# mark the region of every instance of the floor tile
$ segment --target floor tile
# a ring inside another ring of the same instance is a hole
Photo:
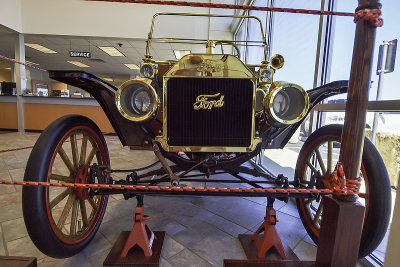
[[[277,214],[277,218],[279,221],[276,225],[277,230],[282,239],[286,242],[287,245],[293,249],[297,244],[298,242],[304,238],[307,233],[302,224],[301,220],[295,217],[282,213],[278,211]]]
[[[189,247],[192,251],[210,263],[215,266],[223,266],[223,259],[246,259],[246,256],[239,241],[235,238],[221,238],[211,235]]]
[[[10,256],[17,256],[32,257],[36,257],[38,260],[47,257],[41,252],[40,252],[32,242],[29,236],[28,236],[8,242],[6,244],[9,255]]]
[[[18,219],[7,221],[2,223],[2,227],[5,240],[7,242],[24,237],[28,235],[25,225],[24,219],[22,218],[18,218]]]
[[[317,247],[306,242],[302,241],[300,241],[298,245],[295,247],[294,252],[300,260],[309,261],[315,261],[317,253]]]
[[[0,256],[5,256],[6,254],[5,241],[4,241],[2,228],[0,225]]]
[[[106,250],[111,249],[111,248],[113,244],[111,243],[105,238],[101,232],[97,232],[96,234],[90,243],[84,248],[83,252],[87,257],[91,257],[92,255],[97,254]]]
[[[6,193],[2,194],[0,192],[0,206],[5,206],[11,204],[18,204],[20,205],[22,201],[22,196],[21,192],[14,192],[10,193]],[[3,187],[13,187],[12,186],[6,186]],[[0,186],[0,190],[1,192],[1,188]]]
[[[64,259],[57,259],[50,257],[45,257],[37,261],[37,265],[40,267],[50,267],[59,266],[63,266],[63,264],[68,260]]]
[[[229,234],[233,237],[237,237],[240,234],[247,232],[247,229],[226,219],[221,216],[217,215],[214,215],[214,216],[207,218],[206,222],[215,226],[219,229]]]
[[[178,232],[179,232],[185,229],[185,227],[177,222],[171,219],[165,219],[164,221],[153,229],[155,231],[165,231],[168,235],[172,236]]]
[[[83,253],[80,253],[72,257],[65,259],[66,260],[59,266],[64,267],[78,267],[76,266],[83,267],[93,267],[90,263],[90,261],[88,257]]]
[[[170,264],[167,260],[162,257],[160,259],[160,265],[158,266],[163,267],[172,267],[174,266]]]
[[[112,244],[114,244],[122,231],[131,231],[131,230],[133,226],[133,221],[131,216],[124,216],[126,217],[117,218],[113,218],[113,219],[101,224],[99,230],[108,241]]]
[[[296,204],[295,199],[290,199],[287,204],[278,209],[276,209],[283,213],[290,215],[294,217],[300,218],[298,210]]]
[[[109,249],[106,249],[97,253],[88,255],[86,256],[89,258],[89,262],[92,267],[103,266],[104,261],[108,255],[111,250],[111,248],[107,248]]]
[[[0,206],[0,222],[3,222],[16,219],[18,218],[22,218],[22,205],[20,204],[9,204],[11,205]]]
[[[212,266],[211,264],[194,253],[187,249],[185,249],[176,255],[168,259],[168,262],[172,265],[176,267],[185,267],[189,266],[194,267],[208,267]]]
[[[164,239],[163,247],[162,252],[162,256],[166,259],[167,259],[175,255],[185,249],[185,247],[181,244],[176,241],[172,238],[170,236],[166,235]]]

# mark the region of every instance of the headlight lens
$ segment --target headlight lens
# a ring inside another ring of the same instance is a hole
[[[142,63],[140,67],[140,75],[143,77],[148,78],[152,78],[154,76],[155,72],[155,65],[150,63]]]
[[[267,69],[262,69],[264,70],[260,70],[260,73],[259,78],[260,76],[260,81],[266,83],[271,83],[272,81],[273,74],[271,70]]]
[[[116,97],[116,104],[119,111],[124,117],[132,121],[140,122],[145,121],[151,118],[155,115],[159,105],[159,98],[155,90],[151,85],[151,80],[144,78],[140,78],[132,80],[126,82],[121,86],[117,92]]]
[[[275,96],[272,103],[272,107],[275,114],[279,117],[284,117],[284,114],[288,111],[290,104],[290,99],[287,93],[283,90],[280,90]]]

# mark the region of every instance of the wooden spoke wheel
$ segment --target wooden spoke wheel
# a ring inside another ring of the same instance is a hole
[[[379,245],[385,234],[389,222],[391,201],[390,184],[386,168],[379,153],[369,139],[365,138],[363,155],[360,173],[362,179],[359,197],[358,201],[366,206],[363,226],[363,230],[360,247],[359,258],[364,257],[374,250]],[[304,144],[300,152],[296,167],[295,177],[304,188],[316,188],[320,189],[324,188],[320,178],[327,173],[332,173],[339,158],[341,141],[342,125],[327,125],[314,132],[307,140]],[[308,233],[315,243],[318,243],[319,230],[323,211],[322,197],[317,194],[314,198],[297,199],[297,205],[301,219]]]
[[[49,256],[61,258],[71,256],[82,250],[94,236],[98,229],[105,212],[108,196],[91,196],[88,189],[78,189],[54,187],[23,187],[23,213],[28,232],[32,240],[41,251]],[[103,178],[96,177],[90,180],[90,168],[94,163],[100,166],[109,166],[109,158],[106,143],[99,129],[91,120],[82,116],[73,115],[60,118],[47,127],[35,144],[28,161],[24,179],[26,181],[56,182],[63,183],[107,183],[107,176],[103,172]]]

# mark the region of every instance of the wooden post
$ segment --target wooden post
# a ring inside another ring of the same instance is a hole
[[[372,66],[372,58],[375,39],[376,28],[371,22],[363,20],[359,20],[356,25],[356,29],[351,69],[346,109],[345,121],[342,136],[342,143],[339,160],[343,163],[344,171],[347,179],[354,179],[359,177],[364,142],[366,114],[368,105],[368,95],[369,91]],[[324,211],[321,225],[316,262],[316,266],[356,266],[362,230],[362,225],[364,214],[364,207],[356,201],[358,196],[354,195],[348,195],[344,197],[324,197]],[[359,5],[356,10],[371,9],[379,9],[381,5],[378,0],[358,0]]]
[[[318,247],[316,259],[316,267],[336,266],[339,267],[356,266],[358,258],[362,229],[365,207],[358,202],[352,202],[342,201],[330,196],[325,196],[323,200],[324,213],[323,213],[318,243]]]
[[[339,160],[343,163],[344,171],[347,179],[354,179],[359,177],[364,140],[365,130],[366,115],[368,104],[368,97],[372,66],[373,51],[375,38],[376,27],[368,21],[363,20],[359,20],[356,25],[356,29],[354,46],[346,108],[344,127],[342,135],[342,143]],[[381,5],[378,0],[358,0],[359,4],[356,11],[364,9],[379,9]],[[353,200],[357,199],[353,197]]]

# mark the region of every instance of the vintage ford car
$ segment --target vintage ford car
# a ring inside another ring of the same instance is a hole
[[[241,61],[239,45],[245,45],[249,42],[221,40],[170,38],[160,40],[152,36],[155,17],[161,16],[203,16],[230,17],[222,15],[212,15],[159,13],[154,16],[143,61],[140,65],[140,78],[125,81],[119,89],[89,73],[78,71],[50,71],[51,78],[83,89],[91,94],[103,109],[122,144],[132,149],[154,150],[163,167],[139,174],[157,163],[139,169],[117,170],[112,168],[105,140],[99,128],[88,118],[77,115],[71,115],[60,118],[47,127],[35,144],[26,167],[25,181],[55,182],[64,183],[156,185],[164,182],[177,187],[181,181],[201,181],[185,177],[192,171],[213,181],[212,174],[225,172],[238,177],[239,172],[246,172],[269,178],[271,184],[301,188],[324,188],[320,177],[332,172],[340,147],[342,125],[330,125],[322,127],[309,136],[300,151],[294,177],[274,176],[259,173],[239,166],[258,155],[264,149],[275,149],[284,147],[314,106],[328,97],[347,92],[348,81],[336,81],[307,91],[295,83],[274,81],[274,75],[284,64],[284,58],[279,55],[264,58],[258,65],[247,65]],[[23,187],[23,214],[30,237],[42,252],[53,257],[69,257],[79,252],[91,241],[99,227],[105,211],[109,193],[123,193],[126,198],[143,195],[147,192],[74,188],[44,187]],[[362,182],[360,199],[366,206],[360,252],[361,258],[376,248],[385,234],[390,214],[390,187],[387,172],[381,157],[372,143],[365,138],[361,170]],[[186,55],[176,61],[154,61],[150,53],[151,43],[157,41],[187,43],[195,42],[204,44],[204,53]],[[323,209],[320,194],[311,194],[296,198],[300,216],[306,230],[314,241],[318,241],[321,214]],[[233,53],[213,53],[215,45],[232,46]],[[231,16],[236,18],[255,19],[260,23],[260,33],[263,37],[259,44],[267,51],[261,22],[257,17]],[[126,180],[117,181],[110,176],[116,172],[128,172]],[[249,182],[251,186],[262,187],[259,183]],[[277,195],[278,199],[287,200],[287,196]],[[170,194],[178,194],[182,191],[166,191]],[[173,163],[171,167],[165,159]]]

